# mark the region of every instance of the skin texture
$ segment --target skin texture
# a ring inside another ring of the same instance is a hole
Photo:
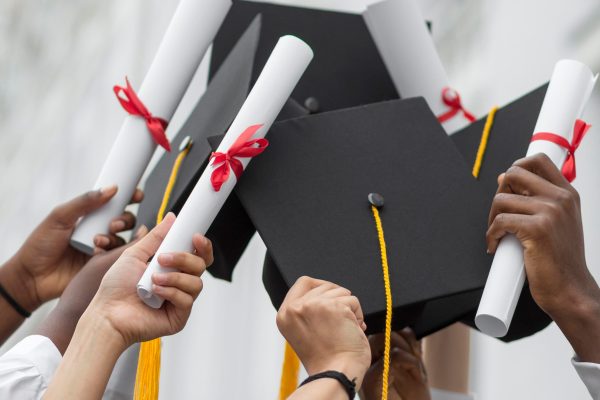
[[[100,399],[116,362],[121,353],[133,343],[173,334],[183,329],[191,312],[193,302],[202,290],[201,275],[212,261],[212,246],[209,240],[197,233],[191,238],[196,249],[195,254],[183,253],[167,253],[158,255],[158,261],[162,266],[174,268],[178,271],[153,275],[153,290],[166,300],[161,309],[153,309],[145,305],[136,294],[136,285],[147,266],[147,260],[154,255],[175,220],[174,214],[169,213],[157,227],[124,252],[105,275],[95,296],[81,318],[61,363],[43,398],[48,399]]]
[[[58,304],[48,315],[38,328],[36,334],[48,337],[62,354],[66,351],[76,327],[77,323],[96,293],[105,274],[126,249],[137,243],[138,239],[146,235],[148,231],[146,227],[141,227],[136,234],[135,240],[126,245],[117,248],[94,256],[71,281],[63,293]]]
[[[395,400],[408,399],[413,400],[430,400],[428,381],[423,362],[423,352],[421,344],[410,329],[406,328],[401,331],[393,332],[391,338],[390,370],[388,392],[388,400]],[[372,361],[364,379],[360,395],[362,400],[381,400],[384,344],[384,334],[378,334],[369,336]]]
[[[532,296],[538,305],[555,321],[571,344],[581,361],[600,363],[600,343],[597,339],[600,334],[600,289],[587,268],[585,257],[580,201],[578,193],[544,154],[518,160],[505,174],[499,176],[499,187],[491,208],[487,236],[489,252],[495,252],[501,238],[508,233],[515,234],[523,246],[526,272]]]
[[[25,309],[32,312],[45,302],[59,297],[72,279],[89,260],[91,257],[69,246],[69,241],[78,220],[82,217],[106,204],[117,192],[117,186],[112,186],[101,190],[88,192],[56,207],[33,231],[15,255],[0,268],[0,281],[10,295]],[[95,238],[96,252],[100,253],[121,246],[126,242],[116,234],[132,229],[135,224],[135,217],[128,211],[111,221],[109,235],[99,235]],[[0,323],[0,343],[4,342],[24,320],[4,299],[0,297],[0,314],[7,316]],[[139,190],[133,195],[132,204],[143,200],[143,193]]]
[[[358,390],[361,386],[364,375],[370,364],[371,358],[368,339],[363,332],[366,328],[360,303],[348,290],[332,283],[302,276],[291,288],[278,312],[276,321],[279,329],[298,355],[309,375],[329,370],[341,371],[351,380],[355,380]],[[307,399],[347,399],[347,394],[339,383],[332,379],[318,379],[299,388],[290,398],[294,400]]]

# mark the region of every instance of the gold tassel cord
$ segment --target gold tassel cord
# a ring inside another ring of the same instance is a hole
[[[382,380],[382,391],[381,398],[384,400],[388,400],[389,373],[390,361],[391,338],[392,324],[392,296],[386,245],[384,233],[379,211],[373,204],[371,207],[375,222],[380,246],[382,268],[385,292],[386,304],[385,335]]]
[[[498,107],[493,107],[490,111],[487,117],[486,122],[482,134],[475,161],[473,167],[472,171],[472,175],[478,179],[481,168],[483,160],[487,147],[489,136],[491,132]]]
[[[296,390],[298,383],[298,379],[300,368],[300,361],[297,355],[289,343],[286,340],[285,346],[284,359],[280,383],[279,400],[285,400]]]
[[[134,390],[134,400],[158,400],[160,374],[161,352],[161,338],[155,339],[141,343]],[[172,168],[168,183],[165,189],[161,205],[157,214],[156,223],[157,225],[161,223],[165,215],[173,188],[176,182],[181,165],[188,153],[191,147],[191,141],[187,141],[178,155]]]

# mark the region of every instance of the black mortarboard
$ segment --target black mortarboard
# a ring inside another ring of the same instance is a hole
[[[292,94],[292,98],[313,111],[327,111],[398,98],[397,92],[361,15],[247,1],[235,1],[214,41],[211,66],[211,74],[215,73],[244,29],[257,14],[262,14],[262,26],[251,83],[256,80],[273,47],[280,36],[287,34],[298,36],[311,45],[315,55],[315,60],[308,68]]]
[[[189,137],[193,143],[179,170],[176,182],[172,190],[167,211],[179,212],[207,164],[212,150],[207,141],[207,137],[222,134],[232,122],[248,95],[261,25],[261,17],[257,16],[245,26],[240,38],[222,63],[218,71],[212,78],[206,91],[194,107],[191,113],[172,141],[174,151],[164,154],[148,177],[145,186],[145,200],[141,203],[138,215],[138,224],[144,224],[150,228],[155,225],[157,215],[173,166],[178,155],[177,148]],[[235,195],[229,197],[207,234],[212,241],[216,260],[210,269],[211,274],[222,279],[230,280],[233,269],[255,230]],[[278,119],[304,115],[309,113],[299,105],[289,100]]]
[[[302,275],[329,280],[348,288],[360,299],[370,332],[382,331],[384,323],[385,296],[379,243],[373,215],[366,197],[373,192],[381,194],[386,202],[380,210],[387,246],[393,296],[394,328],[411,325],[419,336],[429,334],[462,318],[477,305],[491,262],[485,243],[487,202],[464,160],[422,98],[397,100],[293,119],[275,124],[269,132],[270,149],[251,163],[238,183],[236,193],[271,254],[265,263],[263,280],[274,305],[278,308],[290,286]]]
[[[544,98],[547,88],[546,84],[498,110],[495,116],[479,174],[478,181],[486,196],[488,211],[498,186],[497,181],[498,175],[504,172],[517,160],[525,156],[527,151]],[[547,326],[552,320],[535,304],[528,287],[524,287],[508,334],[500,339],[508,342],[532,335]],[[485,117],[451,136],[452,139],[469,164],[474,162],[481,139],[482,133],[486,119]],[[476,309],[463,321],[474,327],[474,317]]]

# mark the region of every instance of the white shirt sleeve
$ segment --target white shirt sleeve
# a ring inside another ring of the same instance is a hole
[[[591,395],[593,400],[600,400],[600,364],[596,364],[592,363],[578,361],[577,357],[572,358],[572,363],[576,371],[583,382],[586,386]]]
[[[38,335],[33,335],[25,338],[0,357],[0,399],[41,399],[62,359],[61,354],[51,340],[46,337]]]

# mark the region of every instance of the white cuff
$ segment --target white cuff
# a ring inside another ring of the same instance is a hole
[[[571,360],[574,367],[579,376],[583,382],[586,386],[591,395],[593,400],[600,400],[600,364],[596,364],[587,362],[581,362],[577,359],[577,355]]]

